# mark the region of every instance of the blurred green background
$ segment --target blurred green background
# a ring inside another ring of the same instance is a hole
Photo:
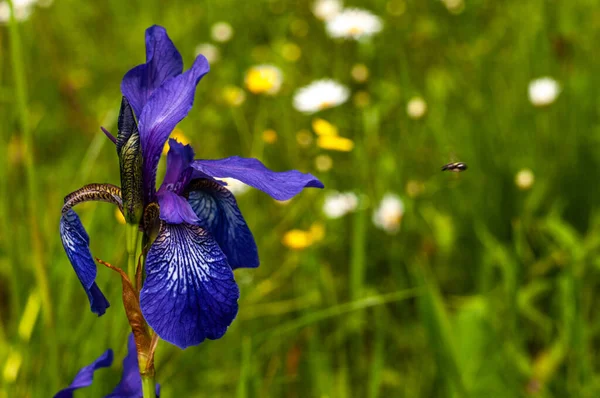
[[[58,225],[63,196],[89,182],[119,183],[119,167],[114,147],[98,129],[102,125],[115,133],[122,75],[144,60],[144,30],[154,23],[165,26],[189,68],[200,43],[212,43],[221,54],[199,86],[193,110],[179,127],[201,158],[253,155],[275,170],[297,169],[315,174],[326,184],[326,190],[307,190],[283,206],[256,189],[238,196],[238,202],[256,238],[262,265],[257,269],[235,271],[241,290],[239,315],[223,338],[183,350],[162,342],[158,346],[156,367],[163,397],[600,397],[600,318],[596,311],[600,279],[600,191],[600,122],[598,114],[600,14],[597,1],[383,0],[347,0],[345,7],[363,7],[383,19],[382,32],[364,40],[333,40],[307,1],[262,0],[86,2],[61,0],[31,5],[29,16],[16,24],[0,26],[0,190],[0,398],[48,397],[71,382],[77,371],[110,347],[116,351],[114,367],[98,372],[93,386],[78,393],[81,398],[107,395],[119,380],[128,327],[120,299],[121,283],[115,273],[99,267],[98,282],[112,304],[104,317],[95,317],[61,246]],[[117,265],[125,265],[125,230],[110,205],[92,203],[76,207],[90,236],[93,255]],[[351,97],[345,104],[307,116],[292,106],[295,90],[325,76],[349,86]],[[268,62],[282,69],[283,85],[275,96],[254,95],[244,87],[247,68]],[[389,234],[372,224],[373,213],[386,192],[398,195],[405,205],[398,232]],[[328,121],[356,145],[350,152],[319,149],[312,125],[316,116]],[[321,206],[331,190],[354,192],[361,200],[356,210],[338,219],[328,219]],[[563,87],[555,103],[537,108],[527,99],[530,81],[549,75]],[[325,232],[299,249],[288,248],[284,237],[289,230],[310,230]],[[225,21],[234,29],[230,41],[218,42],[211,37],[211,26]],[[425,100],[428,112],[417,120],[408,116],[407,104],[415,95]],[[440,173],[440,167],[450,161],[465,161],[470,169],[461,174]],[[530,169],[535,179],[519,186],[514,178],[522,169]],[[351,76],[357,63],[367,68],[368,79]],[[231,104],[231,91],[245,90],[245,101]]]

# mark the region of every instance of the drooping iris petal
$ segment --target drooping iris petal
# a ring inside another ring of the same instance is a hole
[[[53,398],[72,398],[74,390],[92,385],[94,372],[100,368],[108,367],[112,364],[113,358],[113,353],[110,349],[105,352],[91,364],[81,369],[76,376],[71,384],[66,388],[58,392]]]
[[[122,93],[129,101],[135,113],[136,117],[140,117],[143,108],[148,101],[154,91],[159,87],[168,79],[181,74],[183,69],[183,62],[180,54],[168,36],[164,28],[156,25],[146,29],[146,63],[137,66],[126,73],[122,81],[121,86]]]
[[[201,343],[205,338],[216,339],[221,338],[237,314],[238,306],[239,290],[233,276],[233,272],[217,243],[207,231],[198,226],[185,224],[173,225],[163,223],[159,234],[149,250],[146,261],[146,280],[140,294],[141,309],[145,319],[161,338],[182,348]]]
[[[104,398],[141,398],[143,394],[142,385],[137,354],[137,351],[133,334],[130,334],[128,340],[128,345],[127,354],[123,361],[123,371],[121,380],[112,392]],[[160,386],[156,383],[156,394],[159,398]]]
[[[256,268],[259,264],[258,251],[252,234],[241,213],[234,196],[229,190],[213,181],[203,179],[192,183],[193,188],[189,193],[189,203],[199,219],[197,224],[206,229],[212,234],[226,256],[229,264],[234,269],[242,267],[249,268]]]
[[[241,181],[246,184],[261,190],[278,200],[288,200],[300,192],[306,187],[323,188],[324,186],[317,178],[308,173],[303,173],[296,170],[292,170],[283,172],[274,172],[265,167],[259,160],[252,158],[245,158],[234,156],[229,158],[214,160],[197,160],[192,163],[193,168],[210,176],[217,178],[223,178],[230,177]]]
[[[194,159],[194,151],[190,145],[184,145],[178,142],[174,139],[169,139],[169,151],[167,155],[167,166],[166,173],[159,191],[168,190],[177,194],[181,193],[192,177],[193,169],[189,168],[190,165]]]
[[[169,80],[155,90],[145,106],[139,119],[139,126],[144,162],[144,190],[146,195],[147,203],[154,201],[155,193],[156,170],[164,145],[173,129],[188,113],[193,104],[196,87],[199,81],[209,70],[208,61],[201,55],[196,58],[192,67],[184,73]]]
[[[197,224],[199,220],[190,205],[186,200],[186,199],[170,191],[163,191],[157,195],[160,211],[160,218],[165,221],[171,224],[179,224],[184,223],[193,224]]]
[[[90,302],[91,310],[100,316],[104,314],[106,310],[110,305],[107,300],[98,287],[95,282],[97,270],[89,248],[89,238],[78,216],[73,210],[69,210],[62,215],[60,223],[60,234],[64,249],[76,273],[88,296]]]

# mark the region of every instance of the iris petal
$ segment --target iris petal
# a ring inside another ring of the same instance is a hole
[[[112,392],[104,398],[139,398],[143,395],[141,379],[137,354],[137,351],[133,334],[130,334],[128,340],[128,345],[127,354],[123,361],[123,371],[121,380]],[[156,384],[156,395],[159,396],[160,388],[158,384]]]
[[[189,203],[182,197],[170,191],[165,191],[158,194],[158,201],[160,209],[160,218],[165,221],[171,224],[180,224],[182,223],[197,224],[199,220]]]
[[[100,316],[105,313],[106,308],[110,305],[107,300],[98,287],[95,282],[97,270],[89,248],[89,238],[77,214],[73,210],[69,210],[62,215],[60,223],[60,234],[64,249],[80,281],[87,293],[92,311]]]
[[[144,189],[148,203],[155,200],[155,190],[156,170],[165,142],[176,125],[187,115],[193,104],[196,87],[199,81],[209,70],[207,59],[200,55],[196,59],[192,67],[184,73],[169,80],[154,91],[143,110],[139,119],[139,127],[144,163]]]
[[[122,81],[121,86],[122,93],[129,101],[134,111],[135,115],[139,118],[145,105],[148,101],[154,91],[159,87],[168,79],[181,74],[183,69],[183,62],[180,54],[168,36],[164,28],[156,25],[146,29],[146,63],[137,66],[127,72]]]
[[[159,191],[168,190],[178,194],[180,194],[191,178],[193,170],[194,169],[188,168],[194,159],[194,153],[193,148],[189,145],[184,145],[178,142],[174,139],[169,139],[169,151],[167,155],[167,164],[166,173]]]
[[[238,207],[234,195],[226,188],[210,180],[200,180],[193,184],[193,190],[189,192],[189,203],[199,219],[197,224],[206,229],[211,233],[227,257],[228,262],[233,269],[242,267],[249,268],[256,268],[259,264],[257,247],[252,234]]]
[[[205,338],[216,339],[221,338],[237,314],[238,306],[239,290],[225,256],[212,236],[201,227],[187,224],[171,225],[163,222],[159,235],[149,250],[146,261],[146,280],[140,294],[141,309],[145,319],[161,338],[182,348],[201,343]]]
[[[74,390],[92,385],[94,372],[100,368],[108,367],[112,364],[113,358],[113,353],[110,349],[105,352],[91,364],[81,369],[76,376],[71,384],[66,388],[58,392],[53,398],[72,398]]]
[[[274,172],[263,165],[259,160],[252,158],[243,158],[236,156],[227,158],[215,160],[197,160],[192,163],[192,167],[198,171],[215,178],[234,178],[263,191],[278,200],[287,200],[301,192],[303,188],[311,187],[320,188],[325,187],[317,178],[308,173],[302,173],[296,170],[292,170],[283,172]]]

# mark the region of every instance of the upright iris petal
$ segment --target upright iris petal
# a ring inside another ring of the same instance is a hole
[[[202,56],[198,56],[193,65],[188,71],[167,81],[154,92],[144,107],[139,120],[139,126],[144,162],[144,188],[148,202],[153,201],[155,197],[155,184],[157,167],[164,145],[175,126],[187,115],[193,104],[196,86],[201,78],[209,71],[208,61]]]
[[[97,370],[104,367],[108,367],[112,364],[113,358],[113,352],[109,349],[93,362],[80,370],[70,385],[56,394],[54,398],[73,398],[73,392],[78,389],[89,386],[92,384],[94,373]]]
[[[211,235],[200,227],[187,224],[174,225],[163,223],[158,236],[149,250],[146,261],[147,276],[140,295],[141,308],[145,319],[161,338],[183,348],[201,343],[205,338],[218,339],[223,335],[237,314],[238,306],[239,290],[234,280],[232,271],[223,253]]]
[[[98,287],[95,282],[97,270],[89,248],[89,237],[76,213],[72,210],[69,210],[62,215],[60,222],[60,234],[64,249],[78,277],[88,296],[90,302],[91,310],[98,315],[103,315],[110,305],[107,300]]]
[[[215,178],[234,178],[243,182],[248,185],[261,190],[278,200],[287,200],[301,192],[303,188],[309,187],[324,188],[323,184],[313,175],[293,170],[282,172],[275,172],[265,167],[259,160],[251,158],[243,158],[236,156],[217,160],[197,160],[193,162],[192,167],[198,171]]]
[[[143,108],[155,90],[163,84],[168,79],[181,74],[183,69],[183,62],[180,54],[168,36],[164,27],[154,25],[146,30],[146,63],[139,65],[127,72],[122,81],[121,88],[123,94],[130,102],[134,110],[135,115],[139,118]]]

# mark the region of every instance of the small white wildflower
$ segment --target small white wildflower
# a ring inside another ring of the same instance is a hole
[[[515,182],[518,188],[522,190],[526,190],[530,189],[533,184],[535,180],[535,177],[531,169],[526,168],[521,170],[516,174],[515,178]]]
[[[37,3],[37,0],[13,0],[13,7],[15,15],[15,19],[18,21],[23,21],[27,19],[30,15],[32,11],[33,6]],[[9,5],[7,1],[0,1],[0,23],[8,23],[10,20],[10,9]]]
[[[336,219],[356,210],[358,203],[358,198],[356,194],[352,192],[340,193],[335,191],[326,195],[323,207],[323,211],[326,216],[331,219]]]
[[[464,10],[465,6],[464,0],[441,0],[442,2],[446,7],[448,11],[454,14],[459,14]]]
[[[380,18],[366,10],[358,9],[346,9],[327,22],[326,27],[328,34],[333,38],[340,38],[353,39],[357,40],[363,37],[368,37],[380,32],[382,29],[382,23]]]
[[[232,37],[234,32],[232,27],[229,23],[225,22],[219,22],[214,24],[211,28],[211,36],[214,41],[221,42],[225,42],[229,41]]]
[[[212,44],[208,43],[202,43],[195,48],[195,52],[196,56],[201,54],[204,55],[210,64],[217,62],[220,58],[220,51],[218,47]]]
[[[248,191],[250,187],[244,183],[236,179],[232,178],[222,178],[218,179],[220,180],[227,183],[226,188],[230,191],[236,196],[241,195]]]
[[[313,3],[312,10],[313,14],[319,19],[327,21],[333,18],[341,12],[343,6],[340,0],[317,0]]]
[[[349,89],[334,80],[328,79],[322,79],[314,82],[298,90],[294,96],[293,103],[295,108],[299,111],[306,113],[313,113],[325,109],[337,106],[346,102],[349,96]]]
[[[407,104],[406,110],[409,117],[413,119],[419,119],[423,117],[427,111],[427,104],[422,97],[412,97]]]
[[[538,107],[550,105],[554,102],[560,93],[561,89],[560,85],[557,81],[550,77],[543,77],[530,82],[528,92],[530,101],[533,105]]]
[[[373,223],[379,228],[391,234],[398,232],[403,214],[404,214],[404,205],[400,197],[394,194],[388,193],[383,198],[378,208],[373,212]]]

